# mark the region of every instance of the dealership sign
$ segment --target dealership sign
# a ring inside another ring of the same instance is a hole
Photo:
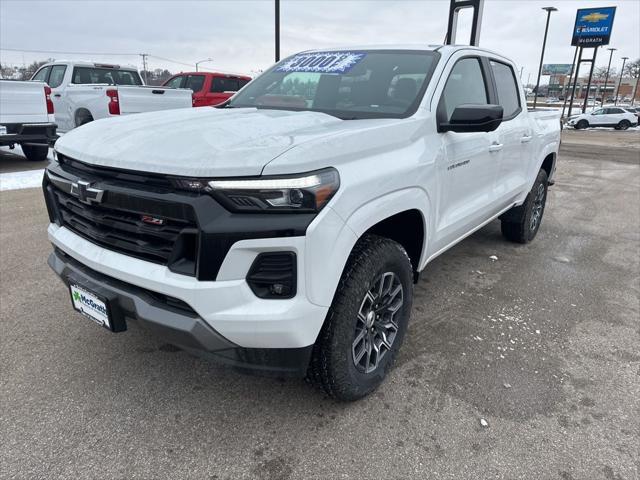
[[[560,76],[563,75],[570,75],[572,70],[572,64],[543,64],[542,69],[542,75]]]
[[[610,37],[614,19],[616,7],[607,7],[603,8],[594,8],[580,9],[577,11],[576,20],[573,32],[572,43],[573,46],[589,47],[595,47],[609,44]]]

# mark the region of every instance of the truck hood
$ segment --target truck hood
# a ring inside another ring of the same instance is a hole
[[[259,175],[268,163],[296,145],[314,139],[338,133],[345,121],[323,113],[268,110],[260,110],[253,108],[231,109],[217,109],[209,107],[201,107],[157,112],[110,118],[92,122],[67,133],[56,142],[55,149],[59,153],[89,164],[129,170],[193,177],[207,177]]]

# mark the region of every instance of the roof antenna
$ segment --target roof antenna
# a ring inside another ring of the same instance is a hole
[[[445,45],[452,45],[456,43],[456,33],[458,22],[458,14],[460,10],[467,8],[473,8],[473,20],[471,32],[470,43],[471,46],[479,46],[480,28],[481,26],[484,0],[450,0],[448,24],[447,32],[445,40]]]

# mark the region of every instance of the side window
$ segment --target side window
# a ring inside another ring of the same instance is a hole
[[[513,70],[510,66],[503,63],[491,60],[490,63],[496,86],[499,104],[503,107],[503,117],[506,119],[510,118],[520,112],[521,108],[519,92],[515,76]]]
[[[48,66],[41,69],[33,76],[31,80],[34,81],[38,81],[45,82],[46,84],[48,76],[52,66]]]
[[[240,87],[239,83],[239,79],[235,77],[214,77],[212,81],[210,92],[215,93],[220,93],[228,91],[232,91],[233,92],[238,91]]]
[[[189,75],[186,80],[184,88],[190,89],[195,93],[201,91],[204,85],[204,81],[205,79],[204,75]]]
[[[51,72],[48,83],[51,88],[56,88],[60,86],[63,82],[66,70],[66,65],[56,65],[52,67]]]
[[[617,108],[609,108],[607,113],[612,114],[620,114],[625,112],[621,109]]]
[[[475,104],[483,105],[488,104],[488,98],[485,80],[482,71],[480,62],[478,58],[463,58],[456,63],[448,77],[440,102],[439,108],[446,117],[446,121],[450,120],[453,112],[457,106],[465,104]]]
[[[594,111],[593,110],[592,115],[602,115],[606,112],[605,111],[604,109],[599,109]]]
[[[184,79],[184,76],[176,76],[168,81],[165,85],[166,87],[175,88],[180,88],[182,80]]]

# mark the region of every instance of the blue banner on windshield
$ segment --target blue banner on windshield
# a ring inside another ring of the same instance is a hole
[[[347,73],[365,57],[367,53],[357,52],[316,52],[312,53],[305,53],[296,55],[286,60],[276,68],[275,72],[309,72],[341,74]]]

